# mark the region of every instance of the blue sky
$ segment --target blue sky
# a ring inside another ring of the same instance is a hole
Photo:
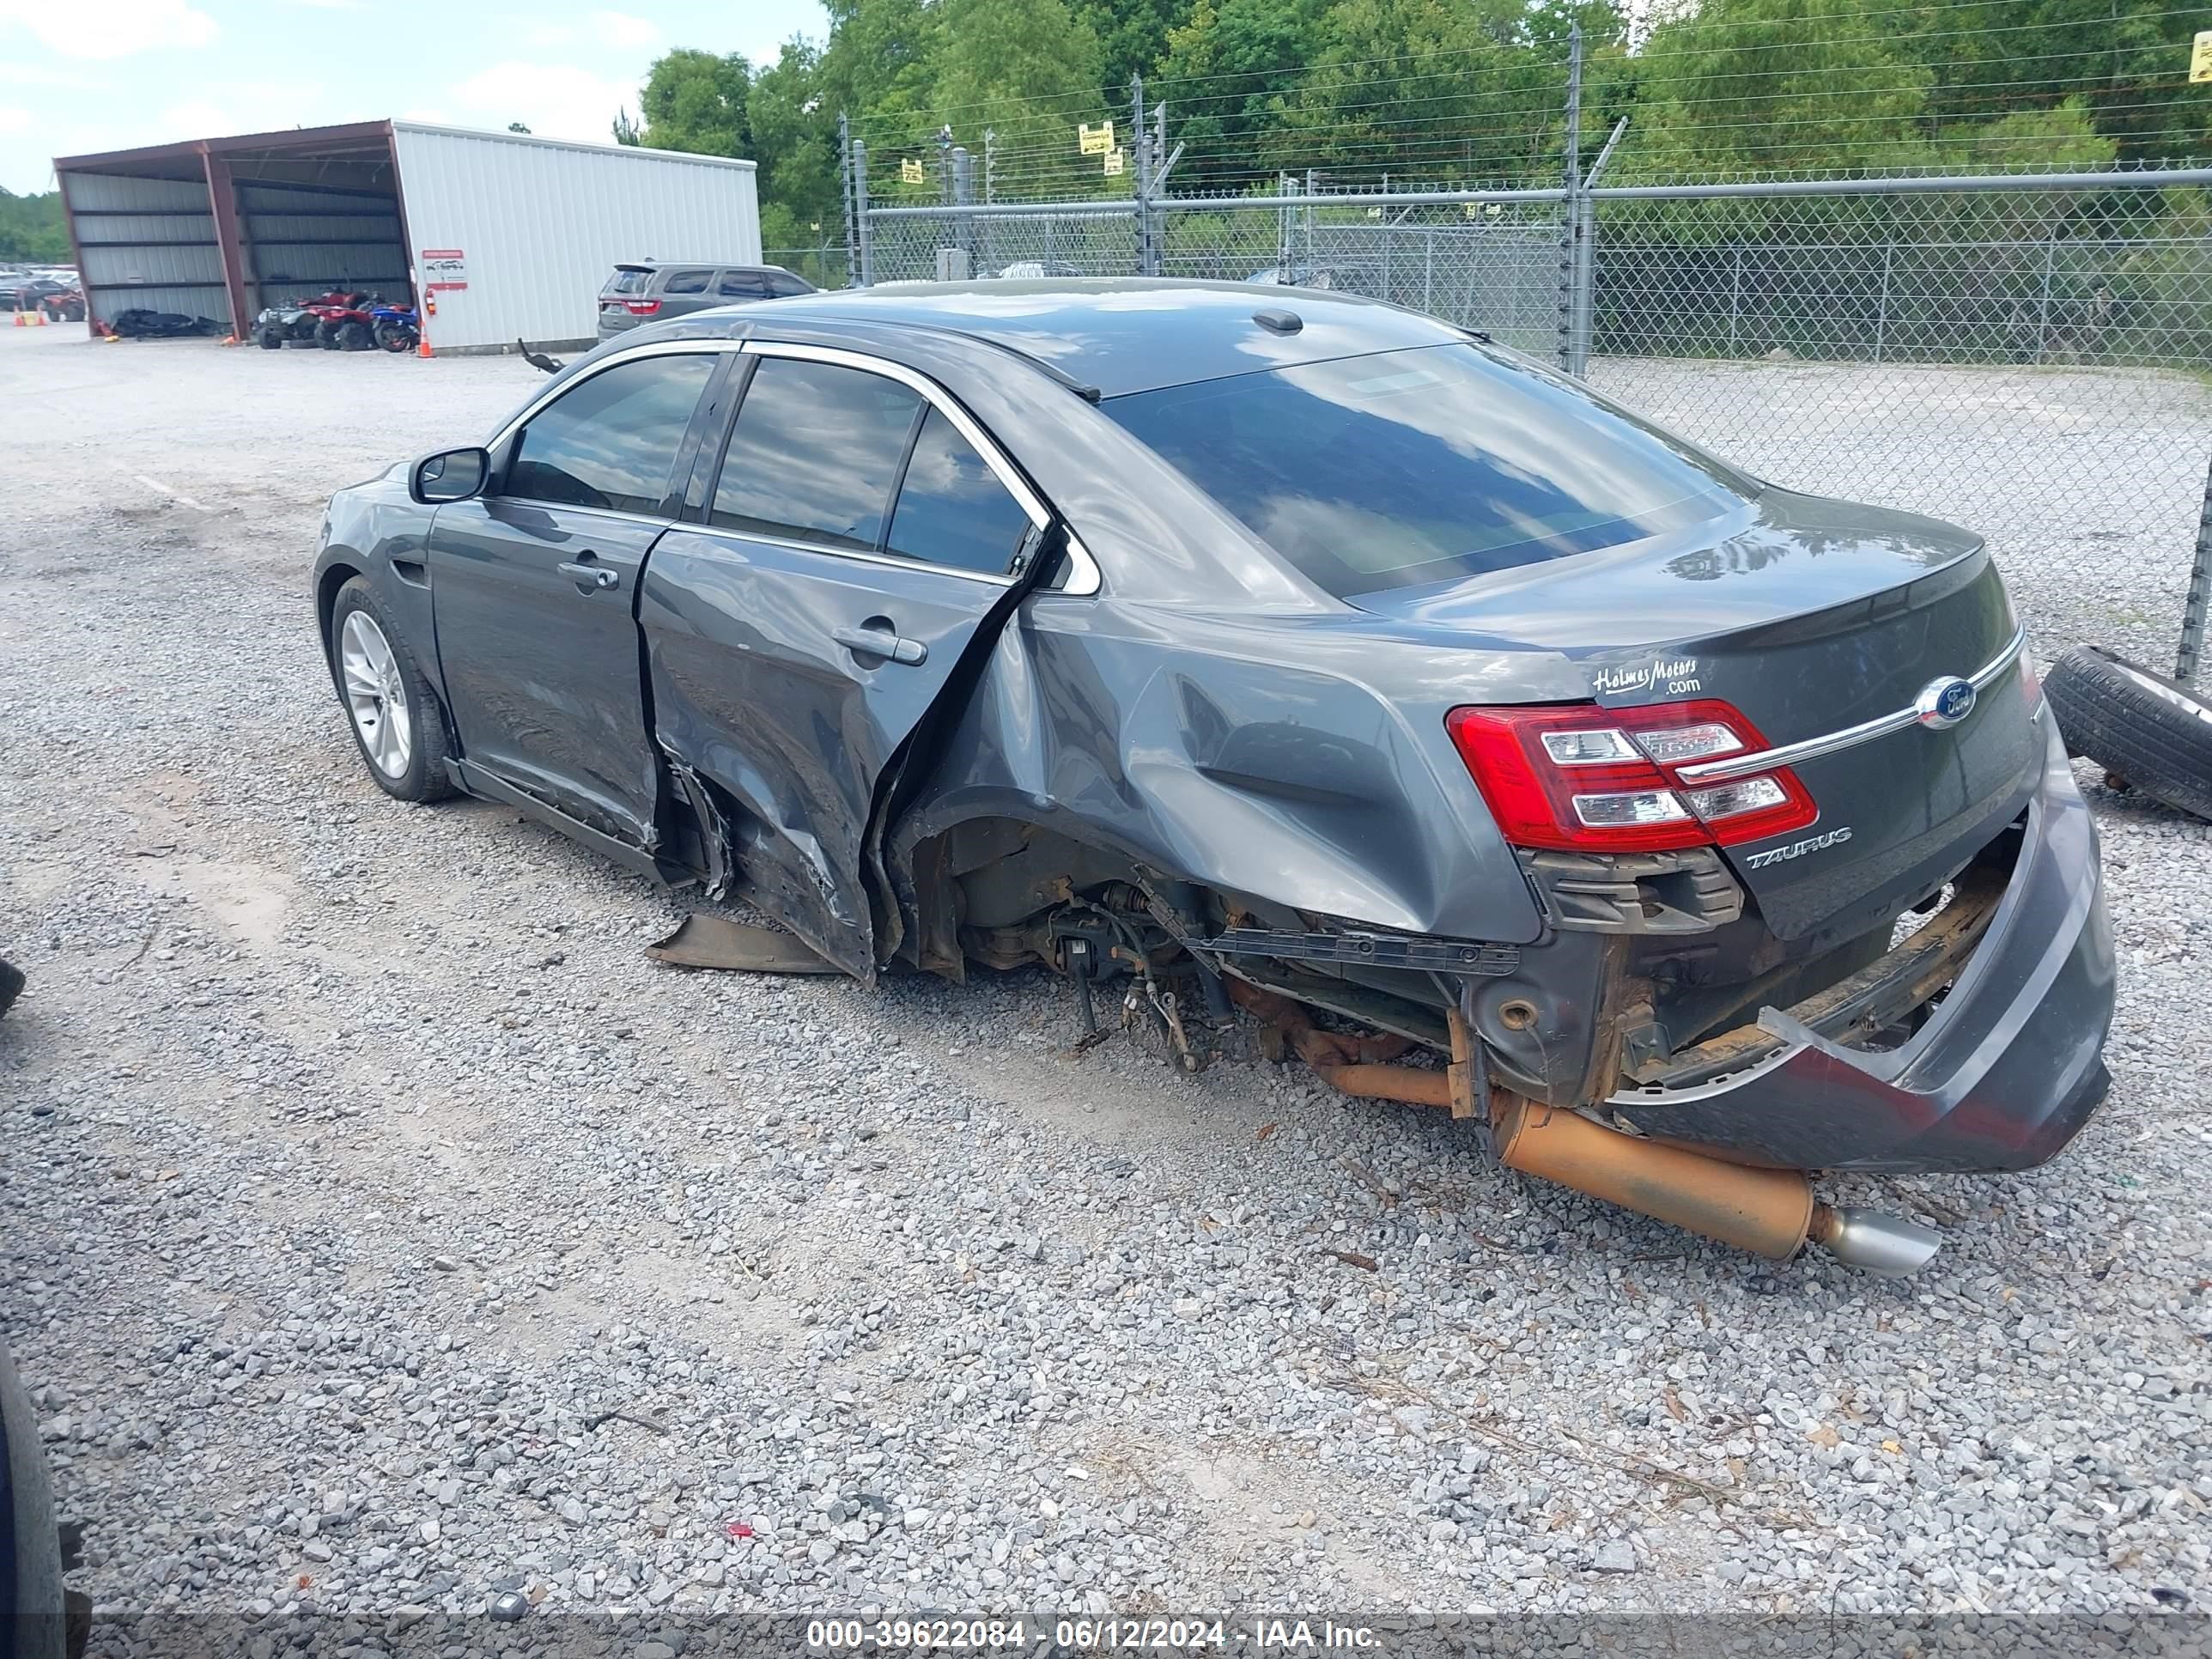
[[[654,57],[673,45],[770,58],[793,32],[823,37],[828,22],[817,0],[627,0],[626,5],[475,0],[0,0],[0,185],[20,194],[51,187],[51,157],[212,136],[397,116],[497,130],[519,118],[541,135],[607,143],[616,107],[636,108],[636,88]]]

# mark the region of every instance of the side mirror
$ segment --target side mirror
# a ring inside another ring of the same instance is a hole
[[[462,501],[474,497],[483,491],[489,479],[490,463],[489,453],[480,446],[434,453],[416,462],[410,472],[410,495],[417,503],[434,504]]]

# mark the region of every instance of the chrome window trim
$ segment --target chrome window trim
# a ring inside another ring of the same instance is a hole
[[[726,339],[703,339],[655,343],[626,349],[571,379],[550,386],[514,416],[483,447],[494,451],[507,441],[549,404],[581,383],[621,363],[647,356],[734,352],[743,349],[743,341]]]
[[[573,379],[550,387],[507,422],[484,447],[495,451],[557,398],[591,377],[638,357],[705,353],[739,353],[820,362],[882,375],[908,386],[940,412],[975,449],[1039,532],[1050,528],[1054,516],[993,438],[940,386],[906,366],[849,349],[749,338],[668,340],[625,349]],[[921,568],[944,571],[1003,586],[1012,585],[1012,579],[909,559],[726,530],[722,533],[799,550],[825,554],[896,568]],[[1038,592],[1078,597],[1097,595],[1103,585],[1099,566],[1071,528],[1066,537],[1067,574],[1063,583]],[[712,531],[712,525],[692,524],[685,528]]]
[[[1911,707],[1822,736],[1758,751],[1682,767],[1676,773],[1681,782],[1691,787],[1729,780],[1822,757],[1919,725],[1918,709]],[[2017,661],[2027,638],[2023,626],[1996,656],[1967,678],[1979,693]]]
[[[847,549],[700,522],[675,524],[676,531],[732,541],[768,546],[896,569],[919,570],[1001,587],[1012,586],[1015,578],[860,550]]]

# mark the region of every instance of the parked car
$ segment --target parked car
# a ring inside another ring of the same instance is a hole
[[[597,334],[602,341],[651,322],[660,321],[720,307],[815,293],[814,286],[783,267],[758,264],[716,264],[710,262],[647,261],[618,264],[600,292]]]
[[[2017,1170],[2054,1156],[2099,1103],[2115,971],[2093,830],[1983,538],[1934,520],[1765,485],[1544,367],[1432,319],[1354,297],[1129,279],[1035,287],[899,284],[657,325],[568,367],[486,440],[401,465],[331,499],[314,571],[315,615],[362,757],[380,789],[410,801],[465,792],[512,805],[639,871],[748,899],[849,975],[1044,964],[1112,991],[1188,1068],[1240,1042],[1239,1000],[1340,1088],[1488,1117],[1504,1161],[1775,1256],[1815,1238],[1850,1261],[1903,1271],[1935,1249],[1924,1228],[1816,1205],[1804,1170]]]
[[[47,276],[28,276],[15,283],[7,292],[7,308],[27,312],[35,309],[46,311],[53,320],[82,320],[85,314],[84,296],[74,285]]]
[[[1032,280],[1066,277],[1080,277],[1085,274],[1077,265],[1065,260],[1027,260],[1012,262],[989,274],[1001,280]]]
[[[1316,264],[1296,264],[1290,267],[1272,266],[1253,273],[1246,281],[1253,284],[1295,286],[1328,292],[1365,293],[1368,286],[1357,268]]]

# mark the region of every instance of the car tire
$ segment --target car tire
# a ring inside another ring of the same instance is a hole
[[[14,1659],[64,1659],[70,1650],[69,1598],[64,1582],[60,1534],[52,1504],[52,1490],[34,1407],[18,1376],[4,1343],[0,1343],[0,1628],[8,1633]]]
[[[340,587],[331,609],[329,657],[333,679],[360,753],[377,786],[396,799],[421,804],[443,799],[456,793],[445,767],[450,750],[444,711],[406,639],[378,603],[367,580],[355,576]]]
[[[2061,653],[2044,678],[2045,694],[2070,754],[2096,761],[2118,782],[2199,817],[2212,818],[2212,708],[2190,688],[2097,646],[2076,646]]]

